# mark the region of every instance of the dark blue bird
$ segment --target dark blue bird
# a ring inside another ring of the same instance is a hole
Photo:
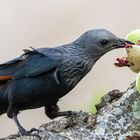
[[[8,62],[0,65],[0,115],[6,113],[8,117],[13,119],[15,121],[21,135],[30,135],[20,124],[17,118],[18,113],[23,110],[44,107],[46,115],[51,119],[55,118],[59,116],[67,116],[71,113],[70,111],[60,112],[57,104],[58,100],[65,95],[71,91],[77,84],[91,69],[99,58],[106,53],[111,50],[124,47],[124,43],[132,43],[126,40],[118,38],[110,32],[104,29],[94,29],[86,32],[82,35],[75,41],[71,43],[57,47],[53,48],[43,48],[28,50],[24,50],[24,54],[19,57]]]

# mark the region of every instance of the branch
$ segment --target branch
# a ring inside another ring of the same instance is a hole
[[[97,105],[96,104],[97,112],[95,115],[90,113],[82,112],[74,112],[73,115],[67,118],[65,117],[59,119],[43,125],[38,128],[39,132],[34,132],[34,134],[38,134],[43,140],[47,139],[48,140],[72,140],[70,139],[79,140],[132,140],[136,140],[140,139],[140,131],[139,133],[140,127],[140,95],[138,94],[133,86],[132,86],[125,92],[121,92],[117,90],[114,90],[110,92],[101,98],[101,102]],[[2,139],[0,140],[13,140],[11,139],[20,140],[38,140],[39,138],[35,136],[26,136],[12,135]]]

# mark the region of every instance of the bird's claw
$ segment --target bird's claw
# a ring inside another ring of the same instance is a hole
[[[35,128],[32,128],[29,132],[30,133],[35,132],[39,132],[41,131]]]
[[[72,111],[67,111],[65,117],[67,118],[71,116],[72,115]]]
[[[18,133],[19,135],[24,136],[29,136],[30,133],[24,129],[20,129]]]
[[[79,113],[80,115],[81,111],[77,113],[77,112],[72,111],[68,111],[66,118],[70,118],[68,117],[75,118]]]

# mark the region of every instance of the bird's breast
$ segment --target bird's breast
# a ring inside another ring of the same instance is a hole
[[[60,72],[59,74],[61,81],[63,81],[66,86],[71,89],[75,87],[82,78],[91,70],[92,66],[92,64],[91,66],[88,62],[82,61],[72,61],[74,62],[68,63],[64,65],[60,68]]]

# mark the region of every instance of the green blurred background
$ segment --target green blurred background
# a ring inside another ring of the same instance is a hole
[[[84,32],[89,29],[98,28],[105,28],[111,31],[120,37],[125,37],[127,33],[135,29],[140,28],[139,10],[140,0],[103,0],[35,0],[0,0],[0,61],[1,63],[16,57],[22,53],[22,49],[28,48],[28,46],[32,46],[36,48],[41,47],[51,47],[56,46],[70,42],[74,40],[78,37]],[[121,49],[112,51],[103,56],[96,64],[89,74],[78,84],[76,88],[72,90],[69,94],[60,100],[59,104],[62,110],[84,110],[88,111],[95,110],[95,108],[90,106],[98,102],[100,97],[104,94],[113,89],[119,89],[122,91],[126,90],[130,83],[134,81],[136,74],[132,72],[127,68],[116,68],[113,64],[116,58],[125,55],[125,50]],[[50,121],[44,114],[43,108],[40,109],[32,110],[22,112],[19,116],[20,121],[23,126],[28,129],[39,126],[43,123]],[[17,132],[16,126],[12,120],[8,119],[6,115],[2,115],[4,116],[0,116],[0,137],[3,137],[13,133]]]

